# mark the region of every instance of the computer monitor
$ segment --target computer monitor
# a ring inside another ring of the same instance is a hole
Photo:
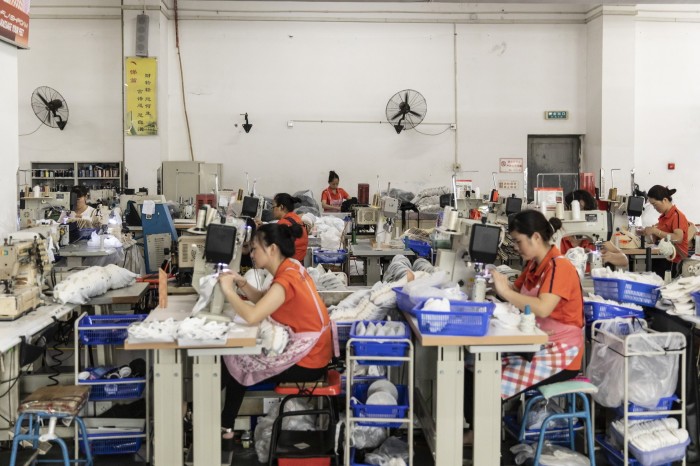
[[[629,196],[627,206],[627,215],[633,217],[639,217],[643,214],[645,198],[641,196]]]
[[[257,216],[259,201],[257,197],[245,196],[243,199],[242,204],[241,217],[249,217],[253,218]]]
[[[522,199],[514,197],[507,197],[505,204],[505,212],[506,216],[516,213],[519,213],[522,209]]]
[[[234,256],[237,230],[235,226],[218,224],[209,224],[207,231],[204,254],[206,262],[218,264],[229,264],[232,260]]]
[[[469,244],[469,253],[471,261],[488,264],[495,262],[497,255],[500,242],[501,228],[493,225],[475,224],[471,228],[471,234]]]

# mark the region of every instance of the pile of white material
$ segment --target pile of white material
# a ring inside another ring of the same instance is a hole
[[[631,443],[638,449],[642,451],[654,451],[666,447],[683,443],[687,441],[689,437],[688,431],[679,427],[678,419],[668,418],[649,421],[644,421],[632,424],[628,428],[628,437]],[[612,426],[620,436],[624,436],[624,420],[613,421]]]
[[[91,237],[88,241],[86,245],[90,248],[97,248],[101,247],[108,248],[122,248],[122,242],[118,238],[113,235],[109,234],[105,235],[99,235],[95,232],[92,232]]]
[[[268,318],[261,322],[259,332],[261,340],[262,349],[265,354],[272,356],[276,356],[280,354],[285,350],[289,340],[289,333],[286,328],[286,327]]]
[[[650,285],[661,286],[664,284],[663,279],[654,273],[639,273],[627,272],[619,270],[613,271],[607,267],[605,268],[596,268],[591,271],[591,276],[595,278],[610,278],[631,281]]]
[[[444,187],[428,188],[424,189],[415,196],[411,202],[416,205],[420,212],[436,213],[443,209],[440,206],[439,199],[440,195],[451,193],[452,189],[446,186],[442,186]]]
[[[105,266],[96,266],[85,269],[70,275],[54,287],[54,298],[63,304],[85,304],[92,297],[101,295],[112,289],[122,288],[130,285],[134,283],[137,276],[136,274],[113,264]]]
[[[521,321],[521,314],[518,308],[507,302],[496,302],[493,314],[493,318],[490,323],[495,326],[506,328],[518,328]]]
[[[590,295],[584,298],[584,302],[595,302],[609,304],[639,311],[643,311],[643,307],[632,303],[620,303],[616,301],[606,299],[600,296],[594,294],[590,294]]]
[[[364,462],[371,465],[392,466],[405,466],[409,460],[409,451],[407,443],[396,437],[390,437],[384,441],[381,446],[372,452],[366,454]]]
[[[170,342],[174,341],[177,335],[177,330],[179,326],[179,321],[175,321],[172,317],[163,321],[144,321],[131,324],[128,328],[128,338],[132,340],[139,340],[155,342]]]
[[[207,321],[205,318],[196,317],[189,317],[180,322],[177,331],[177,338],[191,340],[215,340],[224,341],[232,323],[226,322]]]
[[[376,323],[370,322],[366,325],[362,322],[360,322],[356,325],[355,330],[356,335],[361,336],[378,336],[401,337],[405,336],[405,326],[401,323],[388,321],[383,323]]]
[[[307,270],[314,282],[318,291],[330,291],[347,290],[347,283],[337,274],[331,271],[326,271],[321,263],[317,267],[308,267]]]
[[[325,216],[323,217],[316,217],[314,223],[312,230],[312,234],[320,238],[322,249],[339,249],[339,245],[341,244],[341,238],[346,226],[345,222],[340,218],[333,216]],[[311,220],[308,216],[305,222]]]
[[[700,277],[698,276],[680,278],[662,287],[660,291],[663,300],[673,305],[673,309],[668,310],[669,313],[683,315],[691,315],[695,314],[695,304],[692,295],[693,292],[700,291]]]
[[[425,311],[447,312],[451,312],[450,304],[449,300],[442,298],[429,298],[423,305],[422,310]]]

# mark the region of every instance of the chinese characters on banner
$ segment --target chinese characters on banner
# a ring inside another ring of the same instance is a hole
[[[0,0],[0,40],[8,42],[22,48],[28,48],[29,26],[29,20],[30,0]]]
[[[156,77],[157,67],[157,58],[139,57],[126,57],[125,62],[126,115],[125,124],[125,131],[127,135],[157,135]]]

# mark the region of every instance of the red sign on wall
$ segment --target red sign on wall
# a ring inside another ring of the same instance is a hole
[[[0,0],[0,39],[22,48],[28,48],[29,26],[29,16],[30,0]]]

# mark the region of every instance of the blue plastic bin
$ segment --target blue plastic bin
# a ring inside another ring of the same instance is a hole
[[[570,443],[568,427],[554,429],[550,427],[545,434],[545,439],[551,443],[564,446],[568,446]],[[512,415],[506,415],[504,418],[504,423],[506,431],[516,439],[518,439],[520,432],[520,424],[517,420],[516,416]],[[526,443],[535,443],[539,440],[540,429],[527,429],[525,435],[525,439]],[[579,423],[575,423],[574,428],[575,432],[583,429],[583,425]]]
[[[370,383],[355,383],[352,388],[352,396],[360,402],[351,401],[351,407],[354,417],[385,418],[388,419],[406,419],[409,408],[408,399],[408,394],[406,385],[396,385],[398,396],[397,405],[366,405],[367,393]],[[403,423],[391,422],[363,423],[359,422],[358,425],[395,428],[407,425]]]
[[[700,316],[700,292],[695,292],[691,293],[691,295],[695,303],[695,312],[696,316]]]
[[[356,328],[359,323],[363,322],[365,326],[370,323],[379,324],[387,323],[384,321],[355,321],[350,332],[350,339],[361,339],[351,343],[353,350],[355,356],[364,356],[369,357],[373,356],[386,357],[405,357],[408,351],[409,343],[401,341],[410,338],[410,331],[407,325],[401,322],[393,322],[393,324],[400,324],[404,329],[404,335],[400,336],[372,336],[366,337],[357,334]],[[358,360],[357,363],[361,365],[400,366],[405,361],[385,361],[368,359],[366,360]]]
[[[622,305],[614,305],[606,303],[592,301],[588,302],[584,301],[584,313],[587,324],[597,320],[612,319],[618,317],[631,317],[644,318],[644,312],[639,310],[628,308]]]
[[[393,287],[392,289],[396,295],[396,301],[398,309],[402,311],[407,312],[413,315],[413,310],[417,303],[414,303],[411,299],[408,293],[403,292],[403,287]]]
[[[667,411],[672,410],[673,404],[675,402],[679,399],[675,394],[669,397],[661,398],[656,408],[652,409],[642,407],[631,402],[628,405],[628,413],[640,413],[648,411]],[[628,416],[629,420],[635,421],[642,420],[648,420],[659,419],[668,417],[668,414],[656,414],[658,415],[632,416]],[[621,418],[624,416],[623,406],[615,408],[616,415]]]
[[[109,455],[130,454],[137,453],[142,446],[143,436],[135,437],[126,437],[124,433],[114,433],[96,434],[88,433],[88,439],[92,455]],[[80,441],[80,451],[83,452],[83,443]]]
[[[91,386],[89,401],[100,401],[126,399],[138,399],[142,397],[146,382],[145,378],[123,378],[121,379],[110,379],[100,380],[78,381],[78,385],[86,385]]]
[[[594,288],[595,294],[607,299],[615,300],[621,303],[632,303],[644,306],[654,307],[659,297],[659,288],[658,286],[625,280],[609,278],[593,278]]]
[[[431,245],[428,243],[423,241],[404,238],[404,243],[405,247],[413,252],[420,257],[431,257],[432,249]]]
[[[80,319],[78,326],[79,338],[80,343],[84,345],[109,345],[120,344],[124,342],[128,335],[127,327],[132,323],[144,321],[148,314],[134,314],[132,315],[87,315]]]
[[[690,437],[685,442],[651,451],[642,451],[638,449],[631,443],[628,445],[629,459],[628,466],[671,466],[674,462],[681,461],[685,456],[687,447],[690,442]],[[623,466],[623,453],[611,444],[605,439],[599,436],[598,441],[604,448],[606,456],[611,464]],[[616,430],[611,429],[618,442],[624,442],[623,438]]]
[[[484,336],[488,331],[490,319],[496,306],[490,302],[450,301],[451,312],[429,311],[423,311],[422,307],[427,300],[417,305],[413,311],[417,319],[420,331],[426,334],[461,336]]]
[[[342,264],[346,261],[347,257],[347,250],[343,249],[335,250],[331,250],[317,249],[313,251],[313,264]]]

